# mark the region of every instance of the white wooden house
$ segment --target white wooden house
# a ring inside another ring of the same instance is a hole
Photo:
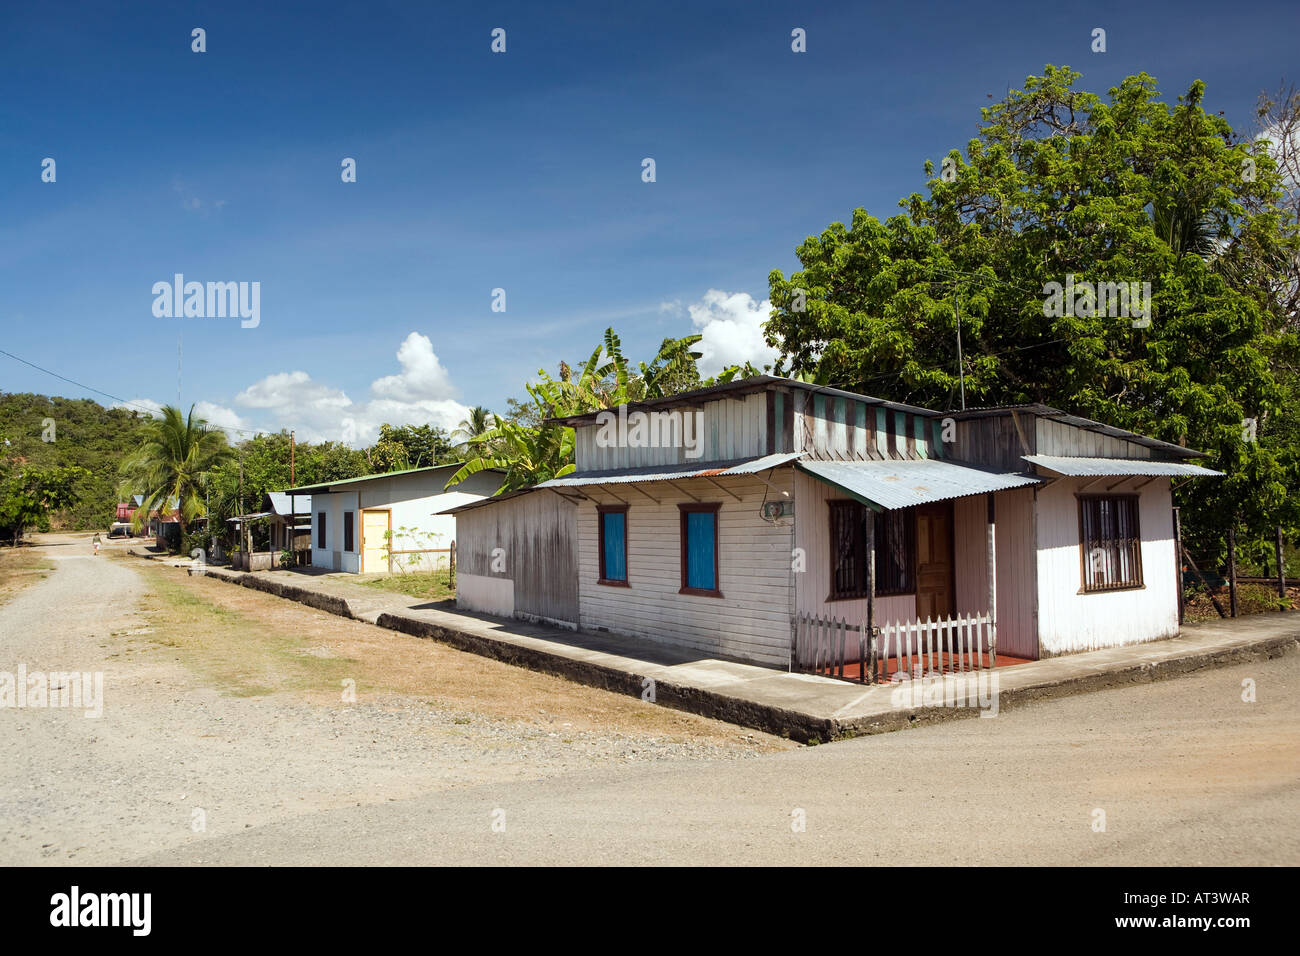
[[[289,489],[281,493],[296,500],[311,496],[311,566],[350,573],[384,573],[396,570],[429,570],[448,565],[457,530],[455,517],[439,513],[455,506],[483,499],[501,487],[502,473],[488,469],[447,490],[446,482],[462,465],[456,463],[373,475]]]
[[[859,660],[859,645],[917,634],[924,623],[952,650],[976,630],[983,655],[1027,659],[1173,636],[1178,630],[1178,577],[1170,494],[1170,478],[1220,474],[1187,462],[1204,454],[1037,405],[944,413],[780,378],[762,376],[628,407],[625,420],[659,415],[658,426],[638,431],[597,412],[562,420],[576,430],[576,472],[526,490],[459,506],[458,605],[467,610],[547,621],[680,645],[708,656],[820,670]],[[825,640],[828,623],[840,622],[839,642]]]

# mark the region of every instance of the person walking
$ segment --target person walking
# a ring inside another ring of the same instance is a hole
[[[101,545],[101,539],[99,534],[97,531],[93,538],[93,547],[94,555],[98,555]]]

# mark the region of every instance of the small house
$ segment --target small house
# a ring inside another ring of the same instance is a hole
[[[263,495],[259,511],[230,518],[229,523],[233,525],[240,548],[232,557],[236,567],[246,570],[264,570],[281,566],[281,552],[292,551],[296,566],[310,565],[310,533],[311,497],[307,495],[296,496],[282,492],[268,492]]]
[[[1176,556],[1170,481],[1220,474],[1192,462],[1204,453],[1038,405],[942,412],[782,378],[762,376],[559,421],[575,429],[576,471],[535,487],[458,506],[458,607],[671,644],[701,655],[845,675],[899,651],[904,640],[943,654],[974,651],[977,660],[1026,660],[1174,636],[1179,629],[1179,565]]]
[[[502,485],[501,471],[486,469],[447,490],[444,485],[461,468],[461,462],[372,475],[291,489],[279,493],[297,499],[310,495],[310,562],[313,567],[352,573],[383,573],[400,570],[431,570],[449,565],[457,533],[455,517],[438,512],[490,496]]]

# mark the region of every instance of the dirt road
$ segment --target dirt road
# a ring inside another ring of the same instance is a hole
[[[407,695],[344,708],[287,690],[243,695],[246,683],[217,680],[149,642],[159,619],[140,605],[150,576],[124,561],[89,557],[79,544],[56,543],[47,550],[57,570],[0,607],[0,672],[16,666],[105,670],[105,713],[98,721],[65,711],[0,709],[0,863],[87,862],[310,864],[457,863],[704,863],[1300,864],[1300,655],[1028,706],[998,715],[812,748],[787,748],[762,736],[741,747],[716,728],[692,725],[673,738],[612,726],[628,719],[610,703],[608,731],[595,726],[558,731],[471,710],[456,715]],[[345,646],[318,638],[319,646],[362,656],[393,652],[418,669],[421,653],[456,655],[435,645],[399,646],[362,623],[332,620],[358,634]],[[208,581],[227,600],[255,600],[240,589]],[[281,617],[280,604],[250,605],[242,612]],[[520,688],[550,679],[519,671]],[[194,830],[198,810],[207,829]]]
[[[0,707],[0,864],[56,863],[109,864],[172,848],[193,856],[209,839],[324,811],[406,799],[444,789],[544,777],[587,769],[682,758],[747,759],[788,742],[514,668],[223,584],[120,556],[134,542],[115,540],[93,557],[88,536],[48,535],[39,549],[55,569],[45,580],[29,584],[0,606],[0,674],[103,673],[102,715],[94,719],[78,708]],[[347,703],[335,675],[360,674],[360,700]]]

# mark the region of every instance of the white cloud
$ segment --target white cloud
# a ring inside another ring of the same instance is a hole
[[[433,350],[430,339],[414,331],[405,338],[396,354],[401,369],[398,374],[376,378],[371,385],[371,400],[355,403],[344,391],[313,379],[307,372],[301,370],[271,374],[240,392],[235,399],[236,406],[259,410],[272,421],[274,429],[293,428],[304,441],[337,440],[359,448],[371,444],[377,438],[380,425],[429,424],[451,431],[468,415],[468,407],[453,399],[456,392],[448,373]]]
[[[352,402],[343,391],[314,382],[308,373],[303,371],[294,371],[269,375],[238,394],[235,400],[240,406],[278,411],[288,407],[311,406],[322,406],[336,411],[350,406]]]
[[[241,431],[249,430],[249,423],[232,409],[206,401],[199,401],[194,404],[194,415],[213,426],[227,431],[228,438],[234,441],[239,440]]]
[[[413,330],[398,348],[397,357],[402,367],[401,374],[376,379],[370,387],[374,396],[404,401],[415,399],[446,399],[455,393],[446,370],[434,352],[429,338]]]
[[[687,307],[692,323],[703,337],[698,347],[702,355],[699,363],[702,376],[711,376],[730,365],[751,362],[757,367],[774,362],[778,353],[764,342],[762,325],[770,319],[771,307],[769,300],[757,302],[745,292],[730,293],[710,288],[699,302]]]

